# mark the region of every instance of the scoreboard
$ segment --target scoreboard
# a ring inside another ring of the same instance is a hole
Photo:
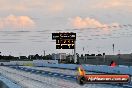
[[[76,39],[76,33],[70,32],[72,33],[67,32],[69,33],[52,33],[52,37],[53,41],[55,39]]]
[[[57,45],[56,43],[56,49],[74,49],[74,45],[62,45],[64,44]]]
[[[52,33],[52,40],[56,40],[56,49],[74,49],[75,47],[74,46],[76,38],[76,33],[70,32],[71,33],[67,32],[69,33]]]
[[[56,39],[56,44],[74,44],[74,39]]]

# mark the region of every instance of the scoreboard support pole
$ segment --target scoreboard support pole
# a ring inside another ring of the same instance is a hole
[[[76,52],[76,39],[74,42],[74,63],[77,63],[77,59]]]

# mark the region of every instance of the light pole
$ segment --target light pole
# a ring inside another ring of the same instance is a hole
[[[45,49],[44,51],[44,57],[45,55]]]
[[[113,43],[112,47],[113,45],[113,56],[114,54],[114,49],[115,45]]]

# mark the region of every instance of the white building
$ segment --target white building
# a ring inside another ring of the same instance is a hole
[[[66,53],[59,53],[60,57],[60,60],[64,60],[63,59],[65,60],[66,58]]]
[[[52,59],[57,60],[61,60],[66,59],[66,53],[56,53],[58,54],[53,53],[52,55]]]

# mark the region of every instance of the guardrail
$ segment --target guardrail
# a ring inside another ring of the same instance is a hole
[[[109,66],[105,65],[82,65],[85,70],[88,71],[98,72],[107,73],[123,74],[127,74],[132,75],[132,66],[123,66],[121,65],[114,67]],[[34,64],[34,66],[39,66],[44,67],[42,66],[55,68],[69,69],[76,70],[76,68],[80,65],[72,64]]]

